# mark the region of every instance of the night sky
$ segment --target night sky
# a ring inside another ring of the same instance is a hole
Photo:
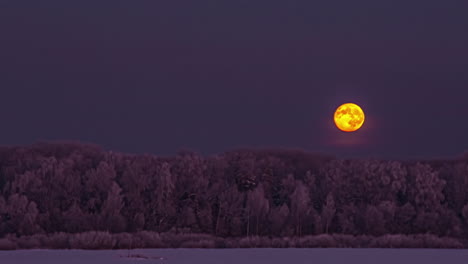
[[[165,1],[149,0],[127,1],[0,0],[0,145],[23,145],[45,140],[75,140],[99,144],[106,148],[123,152],[171,155],[182,149],[191,149],[204,154],[218,153],[240,147],[294,148],[349,157],[418,158],[452,157],[468,150],[468,0],[384,1],[276,1],[237,0],[233,1],[177,0]],[[368,115],[364,126],[357,133],[343,133],[334,126],[332,118],[335,108],[346,102],[358,103]]]

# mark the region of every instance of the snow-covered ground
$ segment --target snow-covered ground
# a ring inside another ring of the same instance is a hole
[[[104,250],[100,251],[80,250],[36,250],[0,251],[0,264],[7,264],[100,264],[137,263],[192,264],[256,264],[260,263],[271,264],[346,264],[350,263],[361,264],[402,264],[407,263],[442,264],[446,263],[455,264],[468,264],[468,250],[420,249],[138,249],[136,250]]]

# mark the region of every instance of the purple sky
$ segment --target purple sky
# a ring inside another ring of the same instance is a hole
[[[458,155],[468,148],[468,0],[384,1],[304,1],[253,1],[249,0],[223,1],[157,1],[153,0],[117,1],[3,0],[0,5],[0,144],[28,144],[42,140],[77,140],[96,143],[107,148],[127,152],[147,152],[165,155],[173,154],[183,147],[208,154],[220,152],[238,147],[288,147],[343,155],[405,158],[410,157],[440,157]],[[332,115],[335,108],[343,102],[358,102],[367,114],[367,121],[357,134],[344,134],[333,127]]]

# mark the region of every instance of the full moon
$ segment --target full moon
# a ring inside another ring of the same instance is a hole
[[[352,132],[360,129],[363,124],[365,119],[365,115],[362,109],[357,105],[353,103],[345,103],[337,108],[334,115],[334,120],[337,127],[339,129],[346,132]]]

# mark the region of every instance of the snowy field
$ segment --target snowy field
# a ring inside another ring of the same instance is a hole
[[[139,263],[144,264],[148,263],[181,264],[255,264],[259,263],[274,264],[337,264],[351,263],[362,264],[401,264],[408,263],[440,264],[444,263],[457,264],[468,264],[468,250],[420,249],[138,249],[129,251],[125,250],[105,250],[101,251],[79,250],[36,250],[0,251],[0,264],[7,264],[88,264]]]

